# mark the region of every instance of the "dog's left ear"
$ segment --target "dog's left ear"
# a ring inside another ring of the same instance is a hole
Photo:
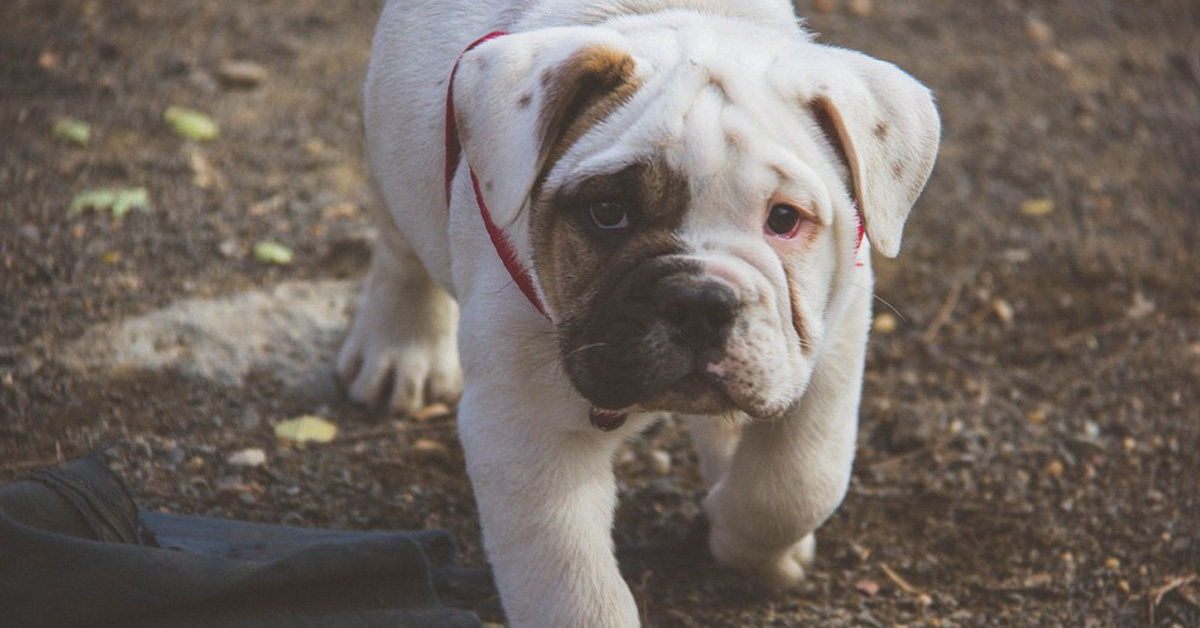
[[[850,171],[853,195],[864,218],[866,234],[876,249],[888,258],[898,255],[904,223],[932,171],[940,138],[940,120],[930,91],[912,77],[892,64],[849,50],[821,47],[818,59],[811,59],[809,82],[808,106]]]
[[[597,104],[608,98],[618,97],[632,87],[635,63],[618,34],[595,28],[566,27],[544,29],[503,36],[485,42],[464,55],[455,76],[453,89],[457,131],[465,153],[479,180],[479,186],[495,222],[502,227],[513,227],[540,176],[585,127]]]

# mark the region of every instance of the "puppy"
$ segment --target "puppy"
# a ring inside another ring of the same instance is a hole
[[[904,223],[932,168],[939,139],[939,119],[929,91],[893,65],[810,41],[785,0],[439,0],[387,3],[375,36],[364,96],[370,172],[382,198],[378,239],[356,318],[336,364],[352,398],[408,411],[434,401],[458,401],[458,425],[479,508],[485,545],[511,626],[638,626],[637,605],[617,569],[610,536],[616,493],[611,461],[617,446],[666,412],[689,423],[709,489],[704,505],[711,524],[710,549],[717,560],[784,587],[800,580],[814,553],[813,533],[843,500],[850,476],[873,287],[868,248],[895,257]]]

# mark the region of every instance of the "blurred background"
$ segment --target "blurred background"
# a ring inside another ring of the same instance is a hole
[[[847,503],[822,530],[815,573],[798,592],[763,592],[698,556],[686,570],[648,566],[630,580],[650,626],[1200,626],[1200,156],[1200,6],[1192,0],[812,0],[795,5],[820,40],[895,62],[934,89],[945,125],[938,165],[908,224],[899,259],[876,259],[878,303],[865,384],[858,463]],[[400,418],[353,406],[342,398],[328,370],[369,257],[371,200],[362,160],[361,87],[380,1],[9,0],[0,6],[0,482],[114,443],[138,503],[149,509],[297,525],[363,529],[449,528],[470,564],[483,564],[474,510],[449,407]],[[681,538],[700,514],[696,460],[680,427],[667,422],[629,445],[618,461],[623,497],[616,531],[620,544],[657,546]],[[340,427],[333,442],[299,449],[277,440],[275,425],[308,414]],[[502,621],[493,601],[474,609],[490,621]]]

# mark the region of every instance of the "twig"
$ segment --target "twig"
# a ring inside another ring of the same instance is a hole
[[[878,563],[881,569],[889,579],[901,589],[906,592],[913,595],[919,595],[925,593],[911,584],[904,578],[885,563]]]
[[[1157,607],[1161,604],[1162,599],[1169,593],[1189,584],[1197,580],[1198,576],[1195,573],[1191,575],[1173,578],[1160,587],[1154,588],[1148,591],[1149,605],[1149,616],[1151,625],[1155,624],[1155,616]]]
[[[924,344],[931,345],[943,326],[947,323],[961,296],[963,288],[962,283],[955,283],[943,304],[936,314],[933,320],[927,328],[922,338]]]

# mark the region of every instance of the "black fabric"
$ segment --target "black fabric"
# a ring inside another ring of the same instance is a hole
[[[390,532],[350,532],[307,529],[138,511],[122,481],[96,456],[39,472],[0,488],[0,628],[98,628],[108,626],[172,628],[460,628],[482,626],[475,614],[443,605],[434,590],[435,576],[442,575],[441,587],[481,595],[491,594],[487,575],[453,566],[455,547],[446,531]]]

